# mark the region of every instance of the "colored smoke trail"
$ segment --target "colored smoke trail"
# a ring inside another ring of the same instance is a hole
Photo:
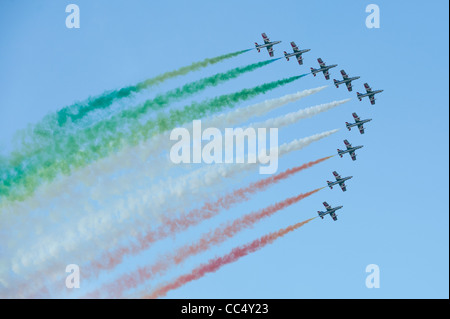
[[[215,86],[245,73],[250,72],[274,62],[275,59],[260,62],[237,68],[190,83],[149,100],[138,107],[123,111],[106,120],[102,121],[75,134],[70,134],[53,135],[53,143],[44,147],[30,157],[12,157],[11,162],[13,166],[0,182],[0,204],[6,200],[13,201],[21,201],[30,196],[41,183],[53,181],[59,174],[68,175],[74,170],[105,157],[121,149],[127,145],[137,145],[140,141],[145,140],[153,134],[172,128],[176,125],[183,124],[182,119],[199,118],[208,110],[209,114],[219,111],[225,107],[232,107],[234,103],[247,100],[255,96],[291,82],[301,77],[295,77],[267,83],[256,87],[231,94],[220,96],[214,99],[192,104],[181,110],[171,110],[168,116],[161,113],[156,120],[150,120],[144,124],[139,123],[139,119],[149,110],[158,110],[173,102],[184,98],[212,86]]]
[[[173,261],[177,264],[179,264],[188,258],[208,249],[213,245],[216,245],[223,242],[228,238],[230,238],[239,232],[247,228],[251,227],[262,219],[272,216],[273,214],[290,206],[316,193],[325,187],[322,187],[306,193],[291,197],[283,201],[279,202],[257,212],[246,215],[236,220],[229,225],[222,227],[210,232],[202,237],[198,242],[192,245],[187,245],[177,250],[177,251],[173,256]]]
[[[142,176],[152,177],[175,166],[165,158],[156,156],[163,151],[169,151],[171,145],[166,142],[170,139],[170,131],[167,131],[156,135],[135,147],[128,147],[120,151],[120,154],[114,154],[104,161],[99,161],[90,165],[90,170],[84,174],[98,176],[102,176],[110,172],[114,172],[118,169],[129,169],[133,171],[116,179],[115,180],[114,194],[119,194],[129,189],[129,185],[141,186],[141,183],[147,183],[147,180],[142,181]],[[286,95],[279,98],[268,100],[248,106],[235,109],[229,112],[202,119],[202,127],[214,127],[221,130],[227,127],[233,127],[256,116],[261,116],[270,111],[296,101],[300,99],[319,92],[327,86],[323,86],[317,88],[309,89]],[[104,180],[105,185],[97,185],[104,191],[96,193],[107,197],[107,190],[111,189],[111,184],[109,180]],[[183,126],[192,134],[192,123]],[[146,161],[150,158],[151,160],[150,164]],[[89,180],[87,176],[84,180]],[[131,157],[130,154],[136,154]]]
[[[120,154],[116,154],[104,161],[97,162],[90,166],[88,173],[91,176],[102,176],[110,172],[115,172],[120,166],[120,169],[129,169],[131,172],[115,179],[115,186],[112,190],[110,180],[104,180],[105,185],[96,185],[96,187],[103,190],[98,192],[96,198],[101,195],[104,199],[111,194],[119,194],[127,190],[131,184],[140,187],[149,182],[141,177],[145,176],[152,177],[176,166],[165,158],[156,156],[161,152],[165,151],[169,152],[171,145],[166,141],[170,140],[170,131],[165,131],[164,133],[158,134],[135,147],[128,147],[120,152]],[[232,127],[246,121],[255,116],[260,116],[265,114],[270,111],[289,103],[297,101],[302,98],[321,91],[326,87],[319,87],[286,95],[282,97],[239,108],[226,113],[202,119],[202,127],[214,127],[220,130],[228,127]],[[192,123],[183,126],[192,134]],[[151,159],[150,164],[146,159]],[[89,180],[87,176],[84,180]],[[130,154],[136,154],[131,157]]]
[[[301,109],[275,118],[271,118],[263,122],[258,123],[254,123],[242,129],[252,128],[255,129],[265,128],[268,129],[273,128],[277,128],[279,129],[289,125],[291,125],[303,119],[309,118],[326,111],[346,103],[352,99],[343,99],[345,100],[336,101],[309,107],[305,109]],[[224,146],[226,154],[228,152],[233,153],[234,142],[232,138],[225,138],[225,140],[230,142]],[[252,139],[256,144],[256,135]],[[250,145],[250,137],[248,143]]]
[[[137,238],[137,243],[132,243],[113,250],[102,255],[98,261],[94,261],[86,267],[83,267],[83,273],[86,278],[92,275],[98,275],[99,271],[112,268],[121,263],[124,257],[130,255],[135,255],[150,247],[151,244],[185,230],[217,215],[222,210],[228,210],[232,205],[249,200],[248,195],[263,191],[269,187],[295,174],[320,163],[334,156],[333,155],[303,164],[303,165],[288,169],[280,173],[250,184],[250,185],[238,189],[226,195],[219,198],[215,201],[205,202],[201,208],[194,209],[187,213],[174,218],[167,217],[163,218],[162,225],[155,230],[151,230],[142,235]]]
[[[164,256],[162,260],[153,265],[140,268],[132,273],[123,275],[112,283],[101,288],[98,290],[108,292],[110,298],[114,298],[121,297],[124,291],[130,289],[134,288],[139,284],[151,278],[157,274],[162,274],[172,266],[180,264],[190,257],[198,254],[207,250],[213,246],[222,243],[235,235],[241,231],[251,227],[256,223],[265,218],[269,217],[278,212],[316,193],[325,187],[322,187],[309,192],[288,198],[282,201],[269,206],[256,212],[248,214],[242,217],[237,219],[231,223],[224,224],[204,235],[195,243],[190,245],[186,245],[178,249],[172,254]],[[99,293],[93,293],[96,295]]]
[[[165,296],[170,291],[176,289],[190,282],[201,278],[207,274],[215,272],[225,265],[238,261],[241,258],[249,254],[257,251],[278,239],[310,222],[315,217],[293,225],[262,237],[250,243],[233,249],[230,253],[224,256],[211,259],[208,263],[199,266],[192,270],[189,274],[183,275],[172,281],[166,284],[161,286],[148,295],[143,297],[152,299]]]
[[[228,127],[233,127],[238,124],[246,121],[253,117],[265,115],[268,112],[276,109],[290,103],[295,102],[303,98],[321,91],[328,86],[323,86],[296,92],[292,94],[288,94],[278,98],[268,100],[249,106],[236,109],[232,111],[209,118],[203,119],[201,124],[207,127],[215,127],[221,129]]]

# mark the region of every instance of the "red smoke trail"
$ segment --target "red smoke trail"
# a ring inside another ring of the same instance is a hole
[[[230,223],[220,226],[206,234],[194,244],[190,245],[186,245],[180,248],[172,254],[165,256],[154,265],[143,267],[129,274],[125,274],[113,282],[102,287],[100,291],[108,292],[110,298],[120,298],[125,290],[133,288],[158,274],[162,274],[169,268],[174,265],[179,264],[188,258],[204,251],[208,250],[211,246],[219,244],[232,237],[239,232],[252,226],[262,219],[268,217],[281,210],[300,201],[324,188],[323,187],[306,193],[291,197],[260,210],[246,215]]]
[[[84,276],[89,277],[93,275],[98,275],[99,271],[106,269],[111,269],[122,262],[124,256],[129,255],[135,255],[149,247],[151,243],[158,241],[176,233],[198,224],[202,221],[216,216],[222,209],[229,209],[231,205],[248,200],[248,195],[264,190],[270,186],[299,172],[322,162],[334,156],[334,155],[309,162],[300,166],[295,167],[273,176],[261,180],[243,188],[238,189],[233,192],[221,197],[214,202],[207,202],[201,208],[193,210],[186,214],[183,214],[176,218],[171,219],[167,218],[163,219],[162,225],[155,230],[151,230],[144,235],[140,235],[137,239],[139,243],[134,243],[119,248],[113,251],[103,254],[99,261],[93,261],[89,266],[84,268]]]
[[[206,250],[211,246],[224,242],[228,238],[230,238],[242,230],[251,226],[262,219],[268,217],[281,210],[296,203],[301,200],[317,192],[324,188],[320,188],[309,192],[295,196],[269,206],[257,212],[248,214],[234,221],[225,227],[222,227],[210,232],[204,236],[195,244],[182,247],[175,253],[173,259],[176,264],[179,264],[189,257]]]
[[[316,217],[304,221],[293,225],[262,237],[250,243],[240,247],[235,248],[228,254],[224,256],[211,259],[208,263],[201,265],[193,270],[190,274],[183,275],[171,282],[159,287],[149,295],[143,297],[145,298],[156,298],[165,296],[170,291],[178,288],[194,280],[196,280],[204,276],[208,273],[215,272],[225,265],[236,261],[243,257],[264,247],[269,244],[273,243],[276,239],[280,238],[304,225]]]

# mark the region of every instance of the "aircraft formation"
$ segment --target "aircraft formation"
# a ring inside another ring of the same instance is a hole
[[[328,65],[319,57],[317,60],[319,64],[319,68],[315,68],[311,67],[310,70],[314,77],[318,74],[322,72],[326,80],[330,80],[330,74],[329,70],[338,66],[337,64]],[[339,89],[339,85],[345,85],[348,91],[352,92],[353,89],[352,82],[360,78],[360,76],[349,77],[349,75],[343,69],[339,71],[341,72],[342,80],[333,79],[335,87]],[[297,60],[299,65],[303,65],[303,53],[309,52],[311,49],[299,49],[294,41],[290,42],[293,52],[291,53],[284,52],[284,56],[288,62],[290,57],[295,57]],[[282,42],[280,41],[270,41],[269,37],[265,33],[261,33],[264,43],[260,45],[255,42],[255,46],[258,52],[265,47],[268,51],[270,58],[274,56],[273,46]],[[363,84],[367,93],[356,93],[359,101],[362,101],[363,97],[368,97],[371,105],[375,105],[375,95],[384,91],[382,90],[372,90],[372,89],[367,82]],[[356,150],[365,147],[362,145],[356,146],[352,146],[350,142],[345,138],[344,143],[347,149],[343,150],[337,149],[338,155],[342,158],[344,154],[348,153],[354,162],[356,159]],[[373,119],[367,119],[361,120],[359,116],[355,113],[352,113],[355,123],[350,123],[346,122],[346,127],[351,132],[351,128],[356,126],[359,130],[360,134],[364,134],[365,131],[364,124],[369,122]],[[332,171],[336,181],[333,182],[327,181],[327,185],[332,189],[334,185],[339,185],[344,193],[347,190],[345,182],[354,176],[350,176],[342,178],[336,171]],[[342,206],[332,207],[326,202],[322,202],[326,210],[324,211],[318,211],[318,215],[323,219],[328,213],[335,222],[337,219],[336,211],[344,207]]]
[[[339,66],[336,64],[328,65],[321,59],[323,58],[318,58],[319,68],[315,68],[311,67],[311,72],[315,78],[318,73],[322,72],[326,80],[329,80],[330,78],[329,70],[333,68]],[[264,33],[262,33],[264,44],[259,44],[255,41],[255,46],[258,52],[260,52],[262,48],[266,48],[268,52],[270,57],[274,57],[274,53],[273,46],[277,44],[281,43],[281,41],[270,41],[269,37]],[[296,44],[292,40],[291,44],[293,51],[292,53],[288,53],[284,50],[284,56],[288,62],[290,57],[296,57],[299,65],[303,65],[303,58],[302,54],[310,51],[310,49],[306,49],[300,50]],[[376,104],[375,103],[375,95],[384,91],[382,90],[372,90],[368,83],[364,83],[364,87],[367,93],[361,93],[357,92],[357,97],[361,102],[364,97],[368,97],[372,105]],[[350,77],[347,74],[344,70],[340,71],[343,79],[339,81],[335,79],[333,80],[337,89],[342,83],[346,85],[349,92],[353,91],[351,82],[360,78],[360,76]]]

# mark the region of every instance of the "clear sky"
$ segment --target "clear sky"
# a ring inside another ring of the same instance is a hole
[[[244,104],[250,104],[308,88],[329,85],[326,90],[270,113],[265,118],[280,115],[300,108],[350,97],[352,101],[337,108],[279,131],[280,143],[339,127],[340,132],[305,149],[281,158],[278,171],[335,153],[337,148],[344,148],[343,139],[366,147],[357,151],[358,161],[336,157],[288,179],[190,232],[165,242],[158,248],[165,252],[199,237],[199,233],[214,228],[221,220],[229,220],[299,193],[323,186],[336,169],[342,176],[353,175],[344,194],[339,188],[325,189],[278,214],[169,272],[163,279],[170,279],[187,272],[198,264],[267,233],[317,215],[324,201],[345,207],[338,212],[338,221],[316,219],[306,226],[261,250],[168,294],[168,298],[449,298],[449,193],[448,5],[448,1],[307,1],[289,0],[279,3],[272,1],[16,1],[0,1],[0,142],[1,154],[7,155],[11,148],[14,133],[46,115],[74,102],[110,89],[119,88],[201,59],[252,47],[255,41],[261,43],[261,33],[265,31],[272,40],[282,40],[274,48],[276,57],[281,57],[284,50],[290,51],[289,41],[295,41],[299,47],[312,49],[304,57],[304,66],[283,60],[198,95],[193,99],[198,100],[285,77],[308,72],[310,67],[317,67],[317,58],[339,66],[331,71],[331,78],[340,78],[339,69],[344,68],[350,76],[358,75],[362,78],[354,82],[354,92],[335,87],[321,75],[306,77]],[[168,82],[157,89],[162,91],[214,73],[268,58],[267,52],[252,51],[217,65]],[[80,5],[81,29],[67,29],[65,7],[69,3]],[[380,7],[380,29],[367,29],[365,7],[372,2]],[[362,118],[372,118],[364,135],[345,129],[345,121],[352,122],[352,111]],[[366,98],[361,102],[356,99],[356,91],[364,92],[363,82],[367,82],[375,89],[384,89],[373,107]],[[367,289],[365,267],[376,263],[380,268],[380,289]],[[262,177],[255,172],[231,183],[229,189],[245,185]],[[121,266],[122,271],[130,271],[140,264],[152,262],[143,255]]]

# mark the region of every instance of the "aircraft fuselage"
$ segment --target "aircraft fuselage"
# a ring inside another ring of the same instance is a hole
[[[303,49],[305,50],[301,50],[297,52],[289,53],[285,54],[285,57],[290,57],[302,55],[302,54],[310,51],[310,49]]]

